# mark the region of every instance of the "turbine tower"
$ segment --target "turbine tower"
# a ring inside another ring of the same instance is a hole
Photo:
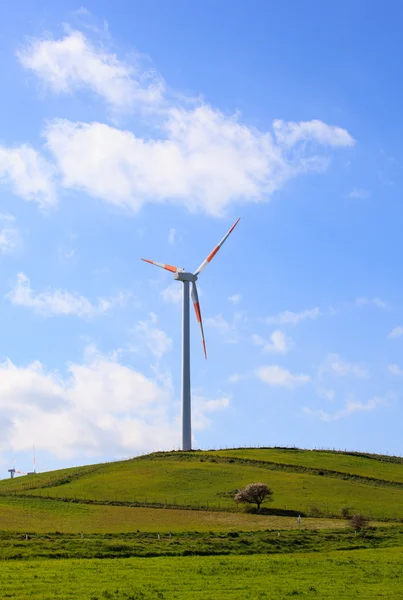
[[[196,283],[198,277],[201,272],[214,257],[238,223],[240,219],[238,219],[211,253],[206,258],[194,273],[189,272],[171,265],[159,263],[154,261],[142,258],[142,260],[149,263],[174,273],[174,279],[183,283],[183,304],[182,327],[182,450],[187,451],[192,449],[191,436],[191,394],[190,371],[190,337],[189,314],[189,285],[191,282],[191,294],[197,321],[199,323],[204,354],[205,358],[207,359],[206,347],[201,312]]]

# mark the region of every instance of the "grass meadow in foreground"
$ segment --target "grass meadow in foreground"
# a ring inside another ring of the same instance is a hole
[[[174,509],[143,508],[103,505],[83,504],[53,500],[20,497],[0,497],[0,531],[30,532],[43,533],[51,532],[78,533],[121,533],[141,531],[145,532],[214,531],[280,529],[298,529],[297,517],[272,516],[251,514],[240,512],[216,512]],[[341,520],[304,518],[301,525],[305,529],[325,529],[346,527],[346,522]]]
[[[0,568],[0,597],[18,600],[188,600],[280,600],[298,596],[320,600],[332,598],[339,600],[357,599],[368,600],[379,598],[397,600],[403,596],[403,550],[399,548],[376,550],[361,550],[323,554],[267,556],[196,557],[102,560],[71,560],[24,562],[3,562]]]

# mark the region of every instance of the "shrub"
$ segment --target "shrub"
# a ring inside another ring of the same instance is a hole
[[[340,509],[341,516],[345,519],[349,519],[349,518],[351,514],[351,507],[347,506],[345,506]]]
[[[369,522],[369,521],[366,517],[361,514],[357,514],[352,516],[349,522],[350,526],[357,532],[361,532],[362,531],[368,526]]]

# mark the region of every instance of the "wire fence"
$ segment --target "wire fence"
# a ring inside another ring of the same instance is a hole
[[[26,498],[81,504],[104,505],[138,508],[149,508],[200,511],[244,513],[248,512],[253,513],[257,511],[251,506],[246,511],[235,503],[220,502],[215,499],[200,501],[190,500],[186,498],[168,497],[161,499],[146,496],[142,498],[119,498],[117,492],[108,497],[100,495],[95,492],[85,492],[78,494],[53,494],[47,489],[40,490],[33,494],[28,493],[33,488],[11,492],[0,492],[0,496]],[[358,513],[363,514],[363,511],[355,507],[342,506],[337,509],[326,504],[311,504],[296,507],[287,505],[269,506],[262,506],[260,513],[265,516],[306,517],[310,518],[347,519],[351,516]],[[396,512],[388,516],[370,510],[364,516],[372,521],[403,522],[403,516]]]

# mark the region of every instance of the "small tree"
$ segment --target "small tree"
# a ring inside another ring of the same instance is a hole
[[[341,516],[345,519],[349,519],[349,518],[351,514],[351,507],[347,506],[343,506],[340,511],[341,512]]]
[[[272,501],[272,497],[273,493],[271,489],[264,483],[254,483],[248,485],[244,488],[238,491],[234,498],[237,503],[257,504],[257,512],[259,512],[262,503],[266,501]]]
[[[349,522],[350,526],[354,529],[356,533],[361,531],[365,529],[368,525],[369,524],[369,520],[364,516],[360,514],[357,514],[352,516]]]

